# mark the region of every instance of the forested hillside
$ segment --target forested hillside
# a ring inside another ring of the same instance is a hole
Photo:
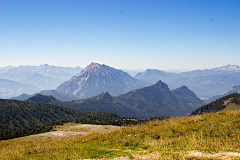
[[[220,111],[224,109],[230,104],[235,103],[233,104],[239,105],[240,103],[240,94],[236,93],[235,93],[228,95],[216,100],[217,101],[215,101],[203,106],[191,113],[191,115],[199,115],[207,113],[214,113]]]
[[[100,111],[96,112],[90,112],[82,111],[70,108],[57,105],[48,104],[34,103],[30,103],[22,101],[14,100],[10,100],[0,99],[0,110],[1,112],[0,117],[0,121],[1,137],[4,135],[8,135],[16,130],[28,128],[35,128],[38,126],[42,126],[48,124],[59,122],[59,123],[72,121],[72,120],[85,118],[90,116],[99,117],[103,117],[111,119],[114,119],[119,116],[113,113],[103,112]],[[51,129],[49,128],[43,128],[43,131]],[[38,132],[37,129],[36,132]]]

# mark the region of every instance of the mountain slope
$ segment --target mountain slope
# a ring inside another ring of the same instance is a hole
[[[64,102],[65,101],[70,101],[78,99],[74,96],[69,94],[66,94],[66,93],[55,90],[45,90],[40,92],[39,93],[39,94],[48,96],[52,96],[57,99]]]
[[[25,102],[30,103],[38,103],[47,104],[58,105],[63,106],[62,104],[64,103],[58,100],[52,96],[47,96],[39,94],[36,95],[27,99]]]
[[[19,96],[9,98],[9,100],[17,100],[24,101],[31,97],[36,95],[37,94],[29,95],[24,93]]]
[[[113,113],[99,112],[88,112],[77,110],[67,107],[60,106],[56,105],[39,103],[30,103],[22,101],[14,100],[10,100],[0,99],[0,108],[1,112],[0,117],[0,128],[18,129],[19,128],[32,127],[50,123],[55,121],[64,120],[72,120],[78,118],[83,118],[92,115],[111,118],[112,117],[118,117],[117,115]],[[38,95],[34,98],[36,99],[38,98],[42,100],[46,100],[45,98],[40,95]],[[47,97],[53,100],[56,99],[53,97]]]
[[[71,79],[58,86],[56,90],[71,94],[81,99],[82,99],[98,95],[104,92],[108,91],[111,95],[116,96],[127,92],[128,91],[138,88],[144,87],[145,85],[144,83],[140,81],[135,79],[125,72],[113,68],[105,65],[101,65],[97,63],[92,63],[88,66],[78,74],[76,75]]]
[[[125,117],[129,117],[146,118],[143,113],[133,108],[128,106],[121,103],[113,97],[107,92],[105,92],[101,94],[92,98],[87,99],[83,101],[79,101],[75,102],[80,104],[77,105],[74,105],[74,108],[86,111],[101,111],[112,112],[117,114],[120,116]]]
[[[132,107],[143,112],[145,114],[149,116],[149,115],[153,117],[156,116],[183,116],[188,114],[194,109],[190,104],[189,106],[190,101],[183,100],[184,95],[181,97],[177,97],[172,94],[167,85],[161,81],[159,81],[154,85],[150,86],[139,89],[134,90],[122,95],[121,95],[115,98],[120,102],[124,104]],[[200,104],[195,104],[196,106],[200,107],[202,105]]]
[[[129,117],[139,117],[139,116],[143,117],[144,116],[140,113],[142,112],[137,111],[133,108],[126,106],[120,103],[113,97],[107,92],[105,92],[101,94],[100,95],[83,100],[79,100],[68,102],[62,102],[54,98],[53,96],[37,95],[33,97],[31,97],[25,102],[34,103],[40,103],[51,104],[69,107],[72,108],[84,111],[102,111],[116,113],[120,116]]]
[[[122,95],[116,97],[112,97],[107,91],[97,96],[92,97],[87,99],[68,102],[62,102],[57,100],[50,97],[44,96],[47,99],[38,98],[34,99],[34,97],[29,98],[28,102],[48,103],[65,106],[81,110],[88,111],[106,111],[115,113],[121,116],[129,117],[144,118],[154,117],[169,116],[184,116],[189,114],[197,108],[205,104],[204,102],[197,98],[195,94],[186,87],[183,87],[171,92],[166,84],[160,81],[159,81],[154,85],[150,86],[139,89],[134,90]]]
[[[142,159],[177,160],[218,160],[222,159],[229,160],[240,160],[240,149],[239,145],[240,139],[239,133],[240,123],[240,111],[235,112],[228,112],[224,114],[218,113],[180,118],[172,118],[164,120],[156,120],[141,124],[142,125],[134,125],[120,128],[120,130],[99,132],[83,136],[65,137],[51,138],[49,137],[43,138],[39,136],[24,137],[20,139],[14,139],[10,141],[0,141],[0,157],[4,157],[6,159],[27,159],[56,159],[64,160],[69,159],[73,160],[78,159],[107,159],[132,159]]]
[[[239,106],[238,108],[240,109],[240,94],[236,93],[234,93],[229,95],[228,95],[216,100],[217,101],[212,102],[201,107],[197,109],[193,112],[192,111],[191,115],[199,115],[209,113],[214,113],[222,110],[226,108],[230,104],[234,103],[238,106]]]
[[[63,101],[61,102],[68,101],[77,100],[77,98],[75,96],[67,94],[66,93],[55,90],[43,90],[45,91],[41,91],[41,92],[30,95],[25,94],[19,95],[21,96],[13,97],[12,97],[8,99],[16,100],[20,100],[24,101],[31,97],[36,96],[38,94],[44,95],[47,96],[52,96],[58,100]]]
[[[193,108],[196,109],[200,107],[201,106],[205,105],[205,104],[202,100],[198,98],[194,92],[190,90],[185,86],[182,86],[182,87],[172,90],[171,93],[180,100],[183,104],[187,104]]]
[[[209,103],[216,100],[217,99],[221,98],[227,95],[234,93],[240,93],[240,85],[236,86],[233,86],[230,91],[229,91],[226,93],[221,95],[217,95],[209,98],[209,99],[204,102]]]

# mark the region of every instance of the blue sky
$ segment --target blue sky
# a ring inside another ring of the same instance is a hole
[[[79,66],[84,67],[92,62],[103,63],[118,68],[151,68],[163,70],[172,69],[201,69],[217,67],[229,64],[240,65],[240,0],[127,0],[0,0],[0,50],[1,54],[0,67],[11,65],[15,66],[24,65],[36,65],[45,64],[61,66]]]

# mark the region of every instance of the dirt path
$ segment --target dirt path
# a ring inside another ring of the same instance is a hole
[[[234,158],[238,158],[236,157],[240,158],[240,153],[236,152],[225,152],[213,154],[211,154],[195,151],[189,151],[188,154],[185,155],[185,157],[194,157],[207,158],[211,158],[224,159],[228,159],[233,157]]]
[[[59,131],[53,131],[40,134],[32,135],[33,136],[50,137],[59,137],[66,136],[81,135],[90,134],[88,133],[103,131],[109,130],[113,130],[120,129],[120,127],[119,126],[105,125],[98,125],[84,124],[80,124],[82,125],[71,126],[63,128]]]

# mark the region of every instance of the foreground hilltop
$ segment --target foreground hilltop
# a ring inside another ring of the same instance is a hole
[[[218,159],[240,159],[240,149],[239,144],[240,140],[239,133],[240,123],[236,123],[240,121],[240,114],[239,110],[234,112],[218,113],[195,116],[184,118],[175,118],[158,121],[153,121],[145,124],[133,126],[127,126],[115,131],[96,132],[86,135],[73,136],[47,137],[33,136],[4,141],[0,141],[0,157],[4,159],[112,159],[116,158],[124,160],[135,159]]]
[[[212,113],[225,111],[240,110],[240,94],[236,93],[233,93],[218,99],[197,109],[193,112],[192,111],[191,115],[199,115],[208,113]]]
[[[97,63],[92,63],[89,65],[83,70],[78,74],[73,77],[69,80],[58,86],[56,90],[64,92],[68,94],[74,95],[76,97],[82,99],[87,98],[101,94],[101,93],[106,91],[110,93],[111,95],[116,96],[120,95],[132,90],[146,86],[146,84],[141,81],[136,79],[132,77],[127,73],[121,70],[115,69],[106,65],[101,65]]]

